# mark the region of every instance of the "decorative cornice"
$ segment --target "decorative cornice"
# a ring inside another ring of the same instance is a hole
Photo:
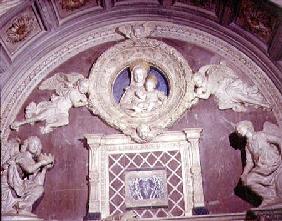
[[[183,129],[183,133],[182,133],[178,131],[167,131],[163,134],[161,134],[149,143],[154,143],[163,142],[161,143],[178,142],[185,141],[185,143],[188,139],[189,141],[194,140],[199,140],[201,133],[203,129],[201,128],[185,128],[187,129]],[[117,145],[132,144],[136,144],[136,142],[134,141],[129,137],[122,134],[102,135],[104,134],[86,134],[83,136],[87,139],[87,143],[91,146],[97,146],[104,145],[102,146],[111,145]],[[140,144],[140,146],[143,146],[147,144],[145,144]],[[151,145],[147,145],[148,147]]]

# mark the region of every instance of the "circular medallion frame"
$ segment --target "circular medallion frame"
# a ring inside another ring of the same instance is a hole
[[[101,55],[93,66],[89,75],[90,85],[89,98],[90,108],[94,114],[100,117],[111,126],[122,131],[125,134],[130,136],[137,142],[147,142],[163,131],[167,127],[173,124],[176,120],[180,118],[185,111],[192,106],[192,101],[194,98],[194,86],[192,80],[192,71],[187,62],[177,50],[170,46],[162,42],[155,39],[129,39],[110,48]],[[149,63],[149,65],[161,70],[167,80],[169,89],[169,94],[165,103],[158,108],[146,114],[130,114],[122,109],[119,104],[115,101],[113,94],[113,85],[115,80],[121,71],[135,62],[140,60]]]

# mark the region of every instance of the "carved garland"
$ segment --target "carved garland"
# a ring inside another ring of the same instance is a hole
[[[191,107],[191,102],[194,97],[192,78],[192,70],[180,53],[173,48],[162,42],[152,39],[141,39],[137,40],[128,40],[122,43],[116,45],[109,49],[103,54],[102,54],[93,67],[90,74],[89,79],[92,84],[90,88],[90,102],[92,111],[106,121],[110,125],[121,130],[126,134],[131,136],[136,142],[144,142],[148,141],[161,132],[166,127],[174,123],[184,113],[186,109]],[[169,84],[169,96],[167,102],[159,108],[147,114],[132,116],[125,113],[113,99],[112,89],[114,81],[120,71],[127,67],[136,60],[143,60],[160,69],[165,74]],[[151,138],[147,137],[142,137],[136,130],[142,125],[146,125],[150,131],[149,132],[152,136]]]
[[[1,113],[2,119],[1,123],[2,133],[2,141],[6,141],[10,132],[9,126],[15,119],[22,105],[29,95],[39,82],[53,70],[71,57],[82,51],[105,42],[122,39],[120,35],[113,33],[118,25],[114,25],[92,30],[92,31],[82,34],[78,38],[74,38],[66,42],[58,48],[48,53],[41,59],[33,65],[24,69],[19,69],[13,73],[13,76],[3,89],[2,94],[2,104]],[[279,124],[282,124],[282,97],[278,90],[266,74],[261,69],[257,64],[244,54],[228,43],[216,37],[202,31],[190,27],[186,27],[181,25],[177,25],[166,22],[156,22],[156,29],[152,34],[153,37],[163,37],[176,39],[195,44],[209,49],[217,53],[233,64],[244,73],[255,83],[262,92],[266,99],[270,104]]]

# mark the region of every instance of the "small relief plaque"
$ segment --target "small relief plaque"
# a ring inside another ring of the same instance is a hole
[[[125,204],[127,208],[146,207],[164,207],[168,206],[167,180],[167,175],[165,169],[153,169],[149,170],[141,170],[129,171],[125,172]]]

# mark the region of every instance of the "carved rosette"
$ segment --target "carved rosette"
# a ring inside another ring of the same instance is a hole
[[[85,5],[88,0],[62,0],[61,3],[61,5],[62,9],[69,10],[74,10],[79,8]]]
[[[93,66],[89,76],[91,84],[89,93],[90,107],[94,114],[99,116],[111,126],[117,128],[137,142],[147,142],[163,131],[167,127],[173,124],[186,110],[192,106],[192,101],[194,97],[194,86],[192,80],[192,70],[180,53],[173,48],[164,43],[154,39],[140,39],[132,40],[130,39],[116,45],[104,52]],[[113,85],[116,78],[121,71],[137,60],[143,60],[162,71],[167,79],[169,87],[169,95],[166,103],[156,110],[149,113],[136,116],[130,115],[120,108],[120,105],[114,100],[113,93]],[[149,137],[140,133],[140,128],[148,128]]]
[[[6,31],[7,37],[7,41],[13,43],[15,43],[24,40],[32,30],[33,29],[33,25],[34,19],[28,16],[23,16],[18,18],[17,18]]]

